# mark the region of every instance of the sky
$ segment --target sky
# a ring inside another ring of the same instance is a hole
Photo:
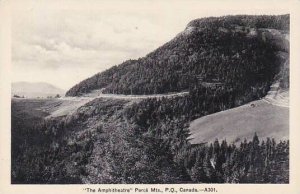
[[[182,5],[176,4],[157,3],[157,1],[148,1],[144,4],[133,1],[129,4],[124,4],[113,1],[115,5],[98,3],[97,6],[74,6],[76,7],[38,5],[34,4],[17,9],[12,16],[12,33],[11,37],[12,47],[12,81],[43,82],[47,82],[61,88],[66,90],[83,80],[114,65],[117,65],[129,59],[136,59],[144,56],[170,40],[183,30],[191,20],[203,17],[242,14],[284,14],[289,12],[283,9],[263,9],[260,7],[248,10],[244,8],[234,9],[218,9],[214,6],[206,7],[201,4],[186,4]]]

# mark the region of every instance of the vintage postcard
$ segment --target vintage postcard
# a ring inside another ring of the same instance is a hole
[[[299,193],[299,136],[299,41],[300,1],[169,1],[148,0],[56,1],[0,1],[1,45],[0,49],[1,67],[0,71],[1,143],[0,157],[1,161],[0,194],[18,193],[158,193]]]

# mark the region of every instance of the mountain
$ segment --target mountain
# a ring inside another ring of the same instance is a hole
[[[66,94],[72,98],[52,99],[12,99],[12,183],[46,183],[61,184],[82,183],[91,184],[128,183],[132,184],[209,183],[289,183],[289,148],[287,119],[288,105],[289,75],[289,15],[273,16],[247,16],[243,15],[196,19],[188,24],[185,30],[170,41],[146,56],[137,60],[130,60],[82,81],[70,89]],[[240,142],[234,134],[239,134]],[[262,127],[269,124],[266,129]]]
[[[280,72],[275,77],[272,85],[266,96],[263,98],[238,107],[226,110],[198,118],[192,121],[189,128],[191,135],[189,138],[192,144],[209,143],[213,142],[216,138],[220,140],[226,140],[231,143],[238,143],[246,139],[250,139],[254,133],[258,134],[262,139],[273,138],[278,141],[289,139],[289,64],[289,60],[286,60],[282,66]],[[288,56],[283,56],[283,58],[288,59]]]
[[[288,52],[289,48],[289,44],[287,40],[289,28],[289,15],[273,16],[252,16],[242,15],[240,16],[212,17],[208,18],[197,19],[189,23],[184,31],[180,33],[172,40],[147,55],[137,60],[129,60],[119,65],[97,74],[81,82],[70,89],[66,94],[68,96],[79,96],[97,89],[104,89],[104,93],[133,94],[157,94],[182,91],[197,87],[200,85],[219,85],[231,87],[256,87],[260,84],[270,83],[275,75],[278,71],[279,51],[284,52]]]
[[[27,98],[31,98],[42,97],[44,98],[49,96],[53,97],[58,94],[61,96],[64,95],[65,91],[59,88],[48,83],[42,82],[14,82],[16,83],[12,83],[12,95],[23,96]]]

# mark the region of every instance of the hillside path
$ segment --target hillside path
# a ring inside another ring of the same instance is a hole
[[[90,93],[86,95],[79,97],[64,97],[57,99],[61,103],[54,103],[42,108],[45,112],[49,112],[50,114],[47,118],[54,117],[62,116],[66,115],[71,114],[76,111],[79,107],[83,106],[87,103],[95,99],[100,98],[115,99],[134,100],[138,100],[152,98],[168,98],[175,97],[184,96],[189,94],[189,92],[182,92],[166,94],[162,94],[142,95],[134,95],[112,94],[103,94],[101,90],[95,90]]]

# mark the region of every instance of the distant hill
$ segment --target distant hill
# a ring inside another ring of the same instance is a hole
[[[50,96],[54,97],[55,95],[59,94],[60,96],[64,95],[65,91],[64,90],[57,87],[48,83],[42,82],[36,82],[30,83],[32,82],[14,82],[16,83],[12,83],[12,92],[11,90],[12,95],[22,96],[29,98],[43,97],[44,98]]]
[[[89,184],[158,184],[209,183],[289,183],[288,99],[289,85],[289,15],[273,16],[241,16],[214,17],[199,19],[190,22],[184,31],[159,48],[140,59],[127,61],[80,82],[67,92],[65,96],[74,96],[79,98],[39,99],[12,99],[12,183],[43,184],[47,183],[60,184],[84,183]],[[169,97],[155,97],[139,99],[129,98],[113,98],[119,94],[167,94],[173,92],[185,92],[185,94]],[[115,93],[109,98],[102,98],[96,95],[104,93]],[[199,143],[213,141],[213,145],[208,144],[204,145]],[[218,143],[215,138],[227,140]],[[249,141],[239,144],[245,137]]]
[[[68,96],[79,96],[83,94],[91,92],[92,90],[105,88],[104,93],[133,94],[157,94],[182,91],[203,86],[207,87],[224,86],[231,88],[255,88],[262,87],[266,88],[270,85],[275,74],[279,71],[278,66],[282,63],[278,52],[283,52],[287,53],[289,49],[288,37],[289,29],[289,15],[271,16],[262,16],[241,15],[237,16],[212,17],[193,20],[189,23],[184,31],[180,33],[173,39],[147,55],[137,60],[129,60],[119,65],[97,74],[81,82],[70,89],[66,94]]]

